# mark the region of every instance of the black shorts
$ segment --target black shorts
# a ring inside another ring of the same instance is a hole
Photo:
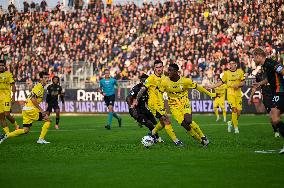
[[[273,96],[271,95],[263,95],[263,101],[262,101],[268,113],[270,112],[272,107],[273,107],[273,103],[272,100]]]
[[[272,99],[273,107],[279,109],[282,114],[284,111],[284,94],[280,93],[276,93],[276,95],[275,93]]]
[[[112,95],[108,96],[104,96],[104,99],[106,106],[111,106],[109,105],[114,106],[115,99],[115,95]]]
[[[151,114],[150,110],[145,107],[141,108],[137,107],[139,108],[135,108],[135,109],[137,112],[138,117],[134,117],[133,115],[133,111],[131,109],[129,112],[130,114],[135,120],[143,125],[146,125],[146,122],[149,121],[153,123],[153,125],[156,125],[157,123],[156,119],[152,113]]]
[[[58,108],[59,110],[59,107],[58,102],[54,102],[56,103],[48,103],[48,107],[47,107],[46,111],[51,113],[52,111],[53,108],[55,112]]]

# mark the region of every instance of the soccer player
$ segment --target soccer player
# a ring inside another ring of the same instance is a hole
[[[277,128],[281,136],[284,137],[284,123],[281,119],[281,115],[284,111],[284,66],[280,63],[269,58],[266,58],[266,54],[264,50],[260,48],[257,48],[253,50],[254,60],[255,61],[257,65],[261,65],[263,69],[266,74],[266,79],[263,80],[254,84],[255,88],[257,88],[269,83],[272,91],[273,95],[272,101],[273,105],[270,112],[270,116],[272,124]],[[280,154],[284,153],[284,147],[280,150]]]
[[[107,68],[106,70],[105,68],[104,73],[105,78],[101,79],[100,82],[100,87],[99,91],[101,92],[104,97],[104,100],[106,105],[108,109],[108,122],[105,128],[109,130],[111,129],[112,121],[113,117],[115,117],[118,121],[119,127],[121,127],[122,123],[122,118],[118,116],[118,114],[113,111],[113,108],[115,100],[115,86],[118,87],[118,85],[117,80],[111,77],[110,76],[110,72]]]
[[[268,113],[270,113],[271,109],[273,106],[272,100],[273,94],[271,90],[270,86],[268,83],[261,86],[261,92],[263,100],[262,101]],[[256,73],[255,79],[256,77],[256,82],[260,82],[266,79],[266,76],[262,69],[261,68],[257,74]],[[252,90],[250,96],[249,101],[248,99],[248,104],[251,105],[253,100],[253,96],[257,89],[254,85],[251,90]],[[280,136],[276,128],[276,127],[273,126],[273,124],[271,124],[273,129],[275,138],[280,137]]]
[[[150,75],[146,80],[143,87],[141,87],[141,88],[133,102],[133,106],[137,105],[140,98],[147,89],[149,97],[148,102],[148,107],[152,114],[160,121],[152,131],[152,135],[154,135],[160,130],[164,128],[176,146],[183,146],[183,143],[177,138],[175,133],[171,125],[171,123],[164,106],[163,93],[161,92],[159,88],[163,74],[163,68],[164,70],[163,62],[160,60],[155,60],[154,65],[154,74]]]
[[[37,141],[38,144],[47,144],[51,142],[48,142],[44,139],[49,127],[50,127],[51,122],[44,110],[38,105],[43,101],[44,91],[44,87],[47,83],[48,82],[49,76],[47,72],[40,72],[39,74],[40,78],[40,82],[34,86],[22,110],[23,122],[23,128],[21,129],[16,130],[10,133],[3,135],[0,136],[0,143],[2,143],[5,139],[18,136],[23,134],[27,134],[29,132],[33,122],[36,121],[45,121],[45,123],[43,124],[41,132],[38,140]]]
[[[226,84],[222,84],[221,86],[215,88],[216,97],[215,98],[213,103],[213,107],[216,117],[217,117],[216,122],[220,120],[218,108],[220,107],[221,108],[223,115],[223,119],[225,123],[226,121],[226,116],[225,99],[226,91],[227,87]],[[219,82],[221,81],[220,77],[218,77],[217,80],[217,82]]]
[[[229,70],[225,71],[223,76],[220,81],[215,84],[208,86],[209,90],[220,86],[224,84],[224,82],[227,86],[227,99],[229,104],[232,111],[232,121],[228,121],[228,132],[231,132],[232,126],[233,123],[235,135],[239,133],[238,124],[238,120],[240,116],[242,108],[242,96],[241,89],[245,83],[245,79],[244,72],[240,69],[237,68],[237,63],[233,60],[230,61],[230,66]]]
[[[64,104],[64,95],[62,89],[59,82],[59,78],[58,76],[54,76],[52,79],[52,84],[47,87],[47,91],[46,102],[48,106],[46,111],[48,116],[52,113],[52,110],[53,108],[56,114],[56,121],[55,128],[58,129],[59,129],[60,111],[60,109],[58,103],[58,97],[60,96],[63,106]]]
[[[18,129],[19,127],[13,116],[12,117],[10,113],[11,109],[11,105],[13,101],[14,103],[15,93],[16,92],[15,83],[13,77],[13,75],[9,72],[4,70],[6,69],[5,60],[0,60],[0,95],[1,99],[0,108],[0,123],[2,126],[5,133],[6,134],[10,133],[9,132],[9,127],[5,119],[5,117],[14,125],[15,129]],[[13,97],[11,101],[11,98],[11,89],[12,87]]]
[[[133,102],[137,95],[143,85],[143,84],[148,77],[148,75],[144,74],[140,76],[140,83],[139,83],[132,88],[126,98],[127,103],[129,107],[129,112],[132,117],[140,124],[145,125],[151,132],[152,134],[152,131],[155,127],[156,124],[158,124],[154,116],[147,107],[148,98],[148,94],[146,90],[140,98],[136,107],[135,105],[134,107]],[[163,142],[161,138],[161,137],[158,136],[158,132],[156,135],[153,135],[153,138],[159,142]]]
[[[188,89],[195,89],[208,95],[211,97],[215,97],[216,95],[215,93],[211,93],[201,86],[195,83],[189,78],[181,77],[179,74],[179,69],[178,65],[173,63],[169,65],[168,72],[168,77],[164,77],[161,82],[160,86],[162,91],[166,92],[168,96],[168,104],[170,108],[172,114],[175,120],[183,127],[184,127],[188,134],[191,136],[204,146],[207,146],[209,143],[209,141],[203,133],[197,123],[192,120],[192,116],[191,107],[188,95]]]

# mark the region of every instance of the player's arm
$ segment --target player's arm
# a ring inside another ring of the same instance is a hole
[[[231,86],[232,88],[237,89],[243,87],[245,85],[245,81],[244,80],[239,83],[241,84],[235,84]]]
[[[120,88],[118,83],[116,79],[115,80],[114,84],[117,88],[118,98],[120,98],[121,94],[121,88]]]
[[[30,98],[35,107],[39,109],[41,113],[44,113],[44,111],[40,106],[37,100],[38,96],[34,93],[32,91]]]
[[[142,86],[140,90],[138,92],[136,97],[133,102],[133,105],[136,106],[137,105],[139,100],[142,96],[143,94],[147,89],[145,86]]]
[[[253,83],[253,88],[257,89],[258,88],[264,85],[268,84],[268,81],[266,77],[265,79],[259,82]]]
[[[194,89],[196,89],[200,92],[204,93],[209,96],[212,97],[216,97],[216,93],[213,93],[205,89],[203,86],[196,84],[196,88]]]
[[[129,107],[129,111],[131,115],[135,118],[138,118],[138,115],[136,110],[133,104],[135,98],[134,95],[135,95],[134,91],[130,91],[129,95],[126,97],[126,101]]]
[[[213,89],[218,87],[222,85],[223,84],[225,83],[222,81],[220,81],[214,84],[210,85],[209,86],[208,84],[207,89]]]
[[[12,89],[12,102],[16,101],[15,100],[15,96],[16,90],[15,82],[14,82],[10,84]]]
[[[105,93],[103,91],[103,85],[102,80],[100,80],[99,89],[98,87],[98,92],[100,92],[104,97],[105,95]]]
[[[64,97],[64,93],[62,91],[62,87],[60,85],[60,89],[59,92],[60,98],[62,102],[63,105],[65,102]]]

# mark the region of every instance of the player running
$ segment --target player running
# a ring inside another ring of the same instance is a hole
[[[99,91],[101,92],[104,97],[104,100],[106,105],[108,109],[108,122],[105,128],[109,130],[111,129],[112,121],[113,117],[115,117],[118,121],[119,127],[121,127],[122,123],[122,118],[118,116],[118,114],[113,111],[113,108],[115,100],[115,86],[118,87],[118,85],[117,80],[111,77],[110,76],[110,71],[107,69],[105,69],[104,74],[105,78],[104,78],[100,80],[100,87]]]
[[[166,111],[164,105],[163,93],[160,90],[160,86],[162,77],[164,76],[163,73],[164,65],[163,67],[163,62],[160,60],[155,60],[154,65],[154,74],[150,75],[146,80],[143,87],[141,87],[141,88],[133,102],[133,106],[134,106],[138,105],[138,101],[142,96],[143,94],[147,89],[149,97],[148,102],[148,107],[152,114],[160,121],[152,131],[152,135],[154,135],[160,130],[164,128],[176,146],[183,146],[183,143],[177,138],[175,133],[171,125],[170,119],[166,113]]]
[[[193,82],[190,78],[181,77],[179,74],[179,68],[177,64],[170,64],[168,70],[168,77],[163,77],[161,84],[161,90],[167,93],[168,97],[168,104],[170,108],[172,114],[175,120],[182,126],[186,129],[187,133],[204,146],[207,146],[209,143],[209,141],[203,133],[199,127],[197,123],[192,120],[192,114],[191,107],[188,95],[188,89],[195,89],[208,95],[211,97],[215,97],[217,95],[208,91],[204,88]]]
[[[46,111],[48,116],[52,113],[52,109],[55,111],[56,115],[56,121],[55,128],[58,129],[59,129],[60,111],[60,109],[58,103],[58,97],[60,96],[63,106],[64,104],[64,95],[62,89],[59,82],[59,78],[58,76],[54,76],[52,79],[52,84],[47,87],[47,91],[46,102],[48,106],[47,107]]]
[[[263,80],[254,84],[254,88],[258,88],[268,83],[269,83],[273,94],[272,103],[272,107],[270,113],[271,122],[278,130],[282,137],[284,137],[284,123],[281,119],[281,115],[284,111],[284,67],[282,64],[275,61],[269,58],[266,58],[266,54],[264,50],[260,48],[257,48],[253,50],[254,60],[255,61],[257,65],[261,65],[263,69],[263,70],[266,74],[266,79]],[[280,150],[280,154],[284,153],[284,147]]]
[[[240,69],[237,68],[237,63],[231,59],[230,64],[230,69],[224,72],[224,74],[220,81],[213,85],[207,87],[210,89],[213,89],[218,87],[224,84],[224,82],[227,86],[227,99],[229,104],[232,111],[232,120],[228,122],[228,132],[231,132],[232,126],[233,123],[235,135],[239,133],[238,124],[238,120],[240,116],[242,109],[242,96],[241,89],[245,83],[245,79],[244,72]]]
[[[15,82],[13,78],[13,75],[9,72],[4,70],[6,69],[5,60],[0,60],[0,99],[1,97],[0,106],[0,123],[6,135],[7,134],[11,131],[9,131],[9,127],[5,119],[5,117],[14,125],[15,129],[18,129],[19,127],[13,116],[10,114],[12,102],[16,101],[15,100],[15,93],[16,89],[15,86]],[[13,96],[11,101],[11,99],[11,89],[12,87]]]
[[[4,135],[0,135],[0,145],[5,139],[18,136],[23,134],[27,134],[29,132],[33,122],[36,121],[45,121],[45,122],[42,127],[41,133],[38,140],[37,141],[38,144],[47,144],[51,142],[48,142],[44,139],[49,127],[50,127],[51,122],[44,110],[38,105],[43,101],[44,91],[44,87],[47,83],[49,78],[49,76],[47,72],[40,72],[39,74],[40,78],[40,82],[36,85],[33,88],[27,100],[25,105],[22,110],[23,122],[23,128]]]
[[[133,105],[133,101],[136,97],[138,93],[143,85],[143,84],[148,77],[148,75],[144,74],[140,77],[140,83],[139,83],[132,88],[126,98],[127,103],[129,107],[129,112],[132,117],[140,124],[145,125],[152,133],[152,131],[155,127],[156,124],[158,124],[154,116],[147,107],[148,98],[148,94],[146,90],[140,98],[138,102],[137,106],[135,106]],[[158,141],[159,142],[163,142],[161,138],[156,134],[157,135],[153,135],[154,139]]]
[[[273,95],[273,94],[270,87],[269,83],[268,83],[261,86],[261,92],[263,100],[262,101],[268,113],[270,113],[271,109],[273,105],[272,101]],[[260,82],[266,79],[266,76],[262,69],[261,68],[257,74],[256,73],[255,79],[256,77],[256,82]],[[253,100],[253,96],[257,89],[253,86],[251,90],[252,90],[250,96],[249,101],[248,99],[248,104],[251,105]],[[270,125],[272,126],[274,133],[275,138],[280,137],[280,136],[276,128],[276,127],[273,126],[273,124]]]
[[[213,103],[213,107],[215,114],[217,118],[216,117],[216,122],[220,120],[218,108],[220,107],[222,111],[223,115],[223,121],[226,122],[226,116],[225,99],[227,86],[226,84],[222,84],[221,86],[215,88],[216,97],[214,99]],[[220,82],[221,80],[219,76],[218,75],[217,82]]]

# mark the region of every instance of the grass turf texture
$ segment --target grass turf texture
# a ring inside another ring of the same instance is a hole
[[[242,116],[240,120],[240,134],[227,133],[227,126],[223,123],[215,123],[215,116],[194,115],[194,118],[198,123],[211,142],[208,148],[203,148],[191,138],[187,136],[182,128],[174,124],[176,135],[187,145],[183,148],[175,147],[163,130],[161,134],[166,143],[157,144],[148,149],[144,148],[140,142],[141,138],[148,132],[146,128],[139,128],[135,122],[128,116],[123,116],[123,127],[118,129],[117,122],[113,123],[112,130],[106,130],[104,127],[107,116],[84,116],[62,117],[60,130],[55,130],[53,124],[45,139],[53,143],[46,145],[37,145],[36,141],[39,135],[41,124],[36,122],[32,128],[32,132],[28,135],[6,140],[0,146],[0,159],[1,165],[0,176],[1,188],[12,187],[115,187],[211,187],[282,187],[284,182],[284,156],[277,153],[261,154],[254,150],[279,150],[282,146],[283,142],[282,138],[274,138],[267,116]]]

